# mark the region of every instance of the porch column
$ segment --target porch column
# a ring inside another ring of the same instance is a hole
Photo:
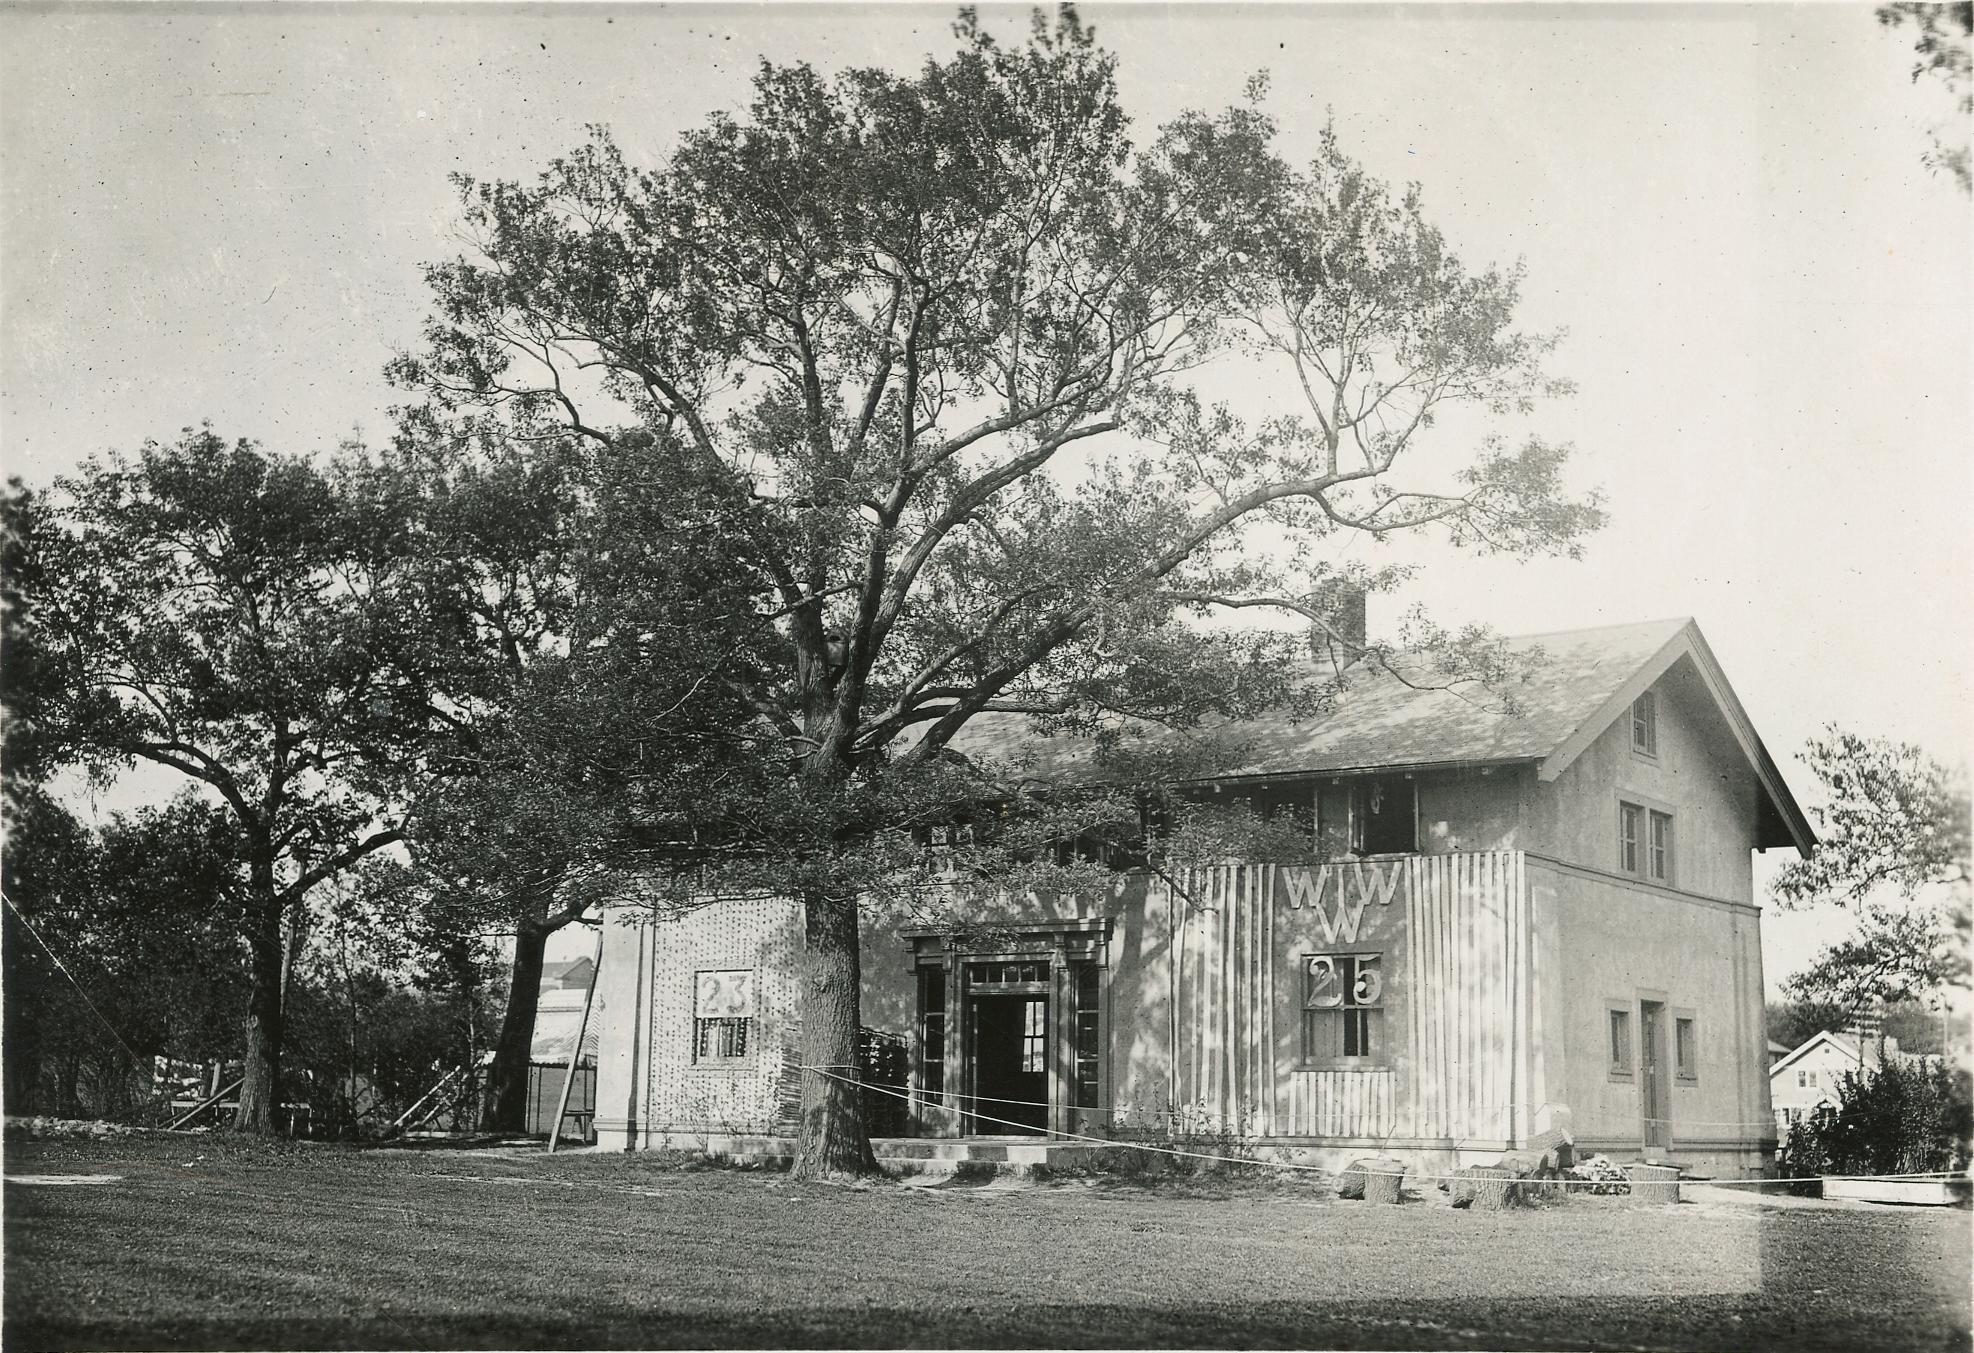
[[[1074,1066],[1074,1017],[1072,1007],[1073,989],[1066,951],[1059,934],[1050,955],[1050,1009],[1049,1106],[1047,1122],[1052,1134],[1070,1131],[1070,1123]]]
[[[946,1136],[964,1136],[966,1105],[960,1096],[965,1090],[962,1057],[962,1022],[967,1015],[962,1005],[963,982],[958,951],[949,939],[945,944],[946,962],[945,968],[944,1075],[942,1098],[947,1111]]]

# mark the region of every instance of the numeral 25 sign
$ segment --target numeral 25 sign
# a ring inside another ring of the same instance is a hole
[[[1381,1005],[1383,981],[1380,955],[1314,955],[1309,958],[1308,1008],[1327,1009],[1373,1008]]]

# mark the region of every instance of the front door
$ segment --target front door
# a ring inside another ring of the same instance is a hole
[[[1046,1132],[1048,1117],[1048,1000],[1044,993],[974,995],[971,999],[972,1050],[972,1133],[988,1135]]]
[[[1644,1146],[1647,1152],[1670,1150],[1671,1140],[1667,1092],[1663,1063],[1664,1041],[1664,1004],[1645,1000],[1640,1007],[1641,1058],[1641,1088]]]

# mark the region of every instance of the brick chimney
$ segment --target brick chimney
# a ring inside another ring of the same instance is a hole
[[[1328,612],[1329,621],[1341,638],[1352,644],[1360,646],[1365,643],[1367,632],[1367,595],[1362,587],[1347,585],[1339,588]]]
[[[1317,596],[1310,599],[1312,608],[1317,610],[1335,632],[1335,637],[1319,626],[1311,625],[1310,644],[1312,655],[1320,661],[1326,657],[1339,675],[1362,656],[1355,650],[1367,641],[1367,606],[1365,589],[1348,583],[1336,583]]]

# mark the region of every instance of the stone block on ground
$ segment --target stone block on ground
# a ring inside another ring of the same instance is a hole
[[[1390,1158],[1365,1158],[1354,1162],[1339,1176],[1337,1194],[1340,1199],[1363,1199],[1366,1195],[1367,1178],[1371,1173],[1403,1175],[1404,1169],[1403,1162]]]
[[[1651,1203],[1678,1203],[1680,1199],[1679,1177],[1680,1171],[1677,1167],[1659,1166],[1637,1163],[1628,1166],[1626,1172],[1631,1184],[1631,1195],[1635,1200]]]
[[[1366,1171],[1363,1197],[1367,1202],[1382,1203],[1399,1203],[1402,1197],[1403,1165],[1394,1170],[1371,1168]]]
[[[1523,1179],[1537,1177],[1546,1171],[1546,1162],[1543,1153],[1523,1150],[1507,1152],[1496,1163],[1499,1167],[1508,1170],[1512,1178]]]
[[[1553,1169],[1568,1170],[1576,1164],[1576,1154],[1573,1141],[1568,1131],[1557,1127],[1536,1134],[1528,1140],[1525,1150],[1541,1154],[1549,1158]]]
[[[1521,1187],[1510,1171],[1500,1166],[1476,1166],[1466,1173],[1473,1190],[1471,1205],[1475,1210],[1502,1210],[1518,1205],[1521,1201]]]
[[[1449,1181],[1450,1185],[1448,1189],[1453,1207],[1458,1208],[1470,1207],[1474,1199],[1475,1189],[1473,1175],[1474,1167],[1467,1167],[1457,1171],[1454,1177]]]

